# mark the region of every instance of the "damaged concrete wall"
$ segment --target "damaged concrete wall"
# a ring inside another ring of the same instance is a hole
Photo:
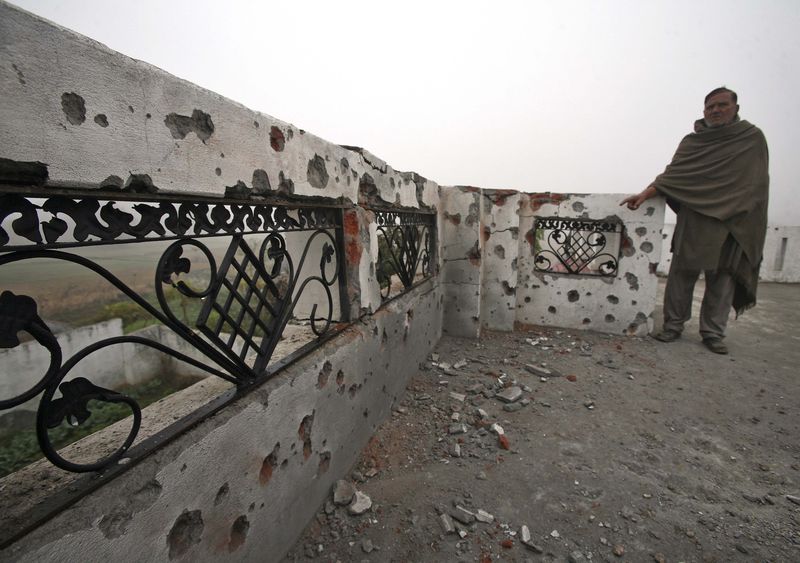
[[[441,277],[444,289],[444,309],[443,330],[449,334],[467,337],[478,337],[480,330],[482,276],[483,271],[482,264],[483,247],[481,233],[481,189],[467,187],[454,187],[440,189],[441,218],[440,240],[442,271]]]
[[[257,389],[191,429],[107,485],[92,492],[6,549],[0,557],[17,560],[91,560],[128,559],[133,552],[149,560],[190,559],[210,562],[224,555],[241,560],[257,560],[267,553],[277,558],[287,550],[326,497],[333,482],[347,473],[376,426],[388,415],[392,404],[440,336],[443,302],[438,276],[382,307],[374,261],[378,253],[373,213],[367,208],[437,210],[438,185],[412,172],[399,172],[364,149],[334,145],[293,125],[249,109],[0,1],[0,184],[24,186],[25,193],[52,187],[167,194],[190,194],[255,202],[322,203],[343,206],[343,260],[348,282],[345,299],[353,325]],[[5,502],[31,502],[23,490],[14,500],[5,495]],[[52,483],[41,483],[42,489],[58,488],[58,469]]]
[[[328,495],[335,480],[346,474],[376,427],[380,424],[440,335],[441,295],[435,282],[430,281],[348,328],[344,333],[288,368],[284,373],[202,423],[113,481],[86,497],[1,553],[1,559],[20,561],[88,561],[129,560],[132,552],[149,561],[185,560],[214,562],[224,558],[243,561],[278,560],[285,553]],[[26,492],[6,492],[3,501],[25,502]]]
[[[661,228],[663,224],[664,202],[659,198],[636,212],[618,206],[625,194],[586,194],[520,193],[508,190],[482,190],[477,188],[441,187],[441,210],[445,224],[442,234],[446,310],[443,329],[450,334],[473,335],[481,328],[508,330],[527,325],[542,325],[589,329],[607,332],[643,335],[651,329],[657,287],[656,270],[661,252]],[[615,275],[606,277],[536,271],[534,260],[534,228],[536,219],[551,216],[569,219],[590,219],[621,222],[624,228],[619,240],[618,269]],[[467,225],[462,217],[472,217],[474,210],[480,215],[480,225]],[[474,326],[474,312],[480,310],[480,326]]]

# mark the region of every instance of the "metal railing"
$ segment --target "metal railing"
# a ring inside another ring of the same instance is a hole
[[[96,471],[109,467],[123,457],[136,439],[142,417],[138,401],[120,392],[95,385],[86,377],[67,378],[79,362],[102,349],[126,343],[152,348],[242,388],[269,377],[267,369],[275,347],[309,285],[317,286],[307,322],[316,337],[325,334],[334,322],[347,321],[347,308],[335,303],[332,290],[337,282],[340,301],[344,297],[342,209],[333,207],[296,207],[245,202],[194,199],[150,198],[61,194],[24,196],[16,193],[0,195],[0,268],[41,258],[74,264],[96,274],[202,354],[203,362],[160,342],[137,335],[114,336],[94,342],[65,359],[54,333],[42,317],[36,299],[4,290],[0,296],[0,349],[19,346],[18,332],[26,332],[50,353],[49,368],[34,385],[12,397],[0,397],[0,413],[41,395],[36,415],[36,434],[41,451],[55,466],[74,472]],[[91,419],[93,401],[125,405],[133,419],[129,431],[110,454],[85,464],[66,459],[55,449],[48,432],[62,425],[81,426]],[[92,246],[133,244],[154,241],[172,241],[155,262],[154,303],[110,271],[93,260],[71,250]],[[201,305],[194,319],[179,318],[165,292],[165,288]],[[200,286],[187,278],[197,259],[203,262],[209,278]],[[227,247],[219,264],[207,243],[209,238],[227,237]],[[299,253],[287,248],[287,233],[305,232]]]
[[[376,273],[381,289],[382,300],[386,301],[409,289],[422,280],[432,276],[435,262],[435,244],[436,216],[432,214],[409,212],[375,211],[379,249]]]
[[[623,227],[621,222],[615,221],[547,217],[535,219],[534,268],[540,272],[606,276],[615,276],[617,272],[621,236]],[[613,236],[613,241],[608,239]]]

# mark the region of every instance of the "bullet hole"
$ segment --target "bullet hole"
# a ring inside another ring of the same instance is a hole
[[[167,537],[167,544],[169,547],[169,552],[168,556],[170,560],[174,559],[183,555],[195,544],[199,543],[201,540],[204,524],[200,510],[189,511],[184,510],[182,514],[176,519]]]
[[[362,414],[364,418],[368,418],[369,414],[369,410],[367,409],[365,409]]]
[[[279,178],[278,193],[284,195],[290,195],[294,193],[294,184],[292,180],[285,177],[283,171],[279,171]]]
[[[517,258],[515,258],[511,261],[511,265],[512,271],[516,271],[517,269]]]
[[[123,187],[124,191],[135,193],[155,193],[159,190],[153,183],[151,177],[147,174],[130,174]]]
[[[17,74],[17,78],[20,84],[25,85],[26,81],[24,80],[24,76],[23,74],[17,66],[16,64],[12,64],[12,68],[16,73]]]
[[[228,551],[232,553],[244,544],[249,530],[249,521],[245,515],[240,515],[234,522],[231,528],[229,544],[228,545]]]
[[[528,296],[527,295],[524,299],[525,304],[526,303],[530,303],[531,302],[531,298]]]
[[[615,322],[616,319],[615,319],[614,315],[610,314],[606,314],[608,315],[605,315],[605,322],[610,323]]]
[[[221,151],[220,156],[220,158],[225,158],[224,152],[223,154]]]
[[[343,385],[345,377],[343,372],[344,371],[340,370],[337,372],[336,379],[336,384],[339,385]]]
[[[579,213],[583,211],[585,207],[583,203],[578,201],[577,201],[572,204],[572,208],[575,212]]]
[[[267,484],[270,480],[277,465],[277,462],[280,449],[280,443],[278,442],[274,447],[271,453],[263,460],[261,469],[259,475],[259,482],[262,486]]]
[[[505,294],[508,296],[515,295],[516,291],[516,288],[509,285],[508,281],[504,280],[503,280],[501,284]]]
[[[330,466],[331,452],[326,451],[319,454],[319,463],[318,467],[317,476],[319,476],[327,472]]]
[[[386,344],[388,340],[388,336],[385,329],[384,329],[382,333],[381,342],[382,346]]]
[[[187,468],[187,464],[184,463],[181,468],[180,471],[180,472],[184,472]]]
[[[104,128],[108,127],[109,123],[108,124],[107,116],[104,114],[97,114],[94,118],[94,122]]]
[[[310,457],[312,449],[311,438],[311,432],[313,424],[314,412],[312,414],[305,416],[302,420],[298,430],[298,436],[303,442],[303,455],[306,460]]]
[[[248,508],[248,512],[251,513],[255,510],[255,503],[251,503]]]
[[[445,211],[444,214],[444,219],[450,221],[452,224],[456,226],[460,225],[461,221],[461,217],[460,213],[454,214],[449,214],[449,213]]]
[[[130,113],[134,113],[134,108],[130,105],[129,104],[128,109]]]
[[[654,275],[657,273],[658,267],[658,262],[653,263],[652,261],[650,264],[649,262],[649,273]]]
[[[250,196],[252,190],[241,180],[237,180],[237,182],[232,186],[226,186],[225,193],[225,198],[238,199],[248,199]]]
[[[259,122],[255,120],[254,120],[253,124],[255,128],[259,128],[260,126]]]
[[[646,253],[648,253],[652,252],[654,247],[652,243],[648,241],[644,241],[640,246],[640,250]]]
[[[261,169],[255,169],[253,173],[252,182],[253,189],[256,193],[261,194],[269,192],[271,189],[269,178],[265,170]]]
[[[638,277],[632,273],[628,272],[625,274],[625,278],[629,285],[630,289],[634,291],[638,291],[639,287],[638,281]]]
[[[61,99],[62,110],[66,117],[68,122],[73,125],[80,125],[86,120],[86,115],[85,100],[79,95],[73,92],[67,93],[66,92],[62,94]]]
[[[582,324],[587,325],[591,323],[591,319],[587,318],[585,318],[582,320]]]
[[[220,167],[216,167],[215,170],[215,174],[220,177],[222,172]]]
[[[647,228],[645,227],[638,227],[634,230],[637,235],[641,237],[646,235],[647,233]]]
[[[150,113],[146,113],[146,119],[151,119],[152,115]]]
[[[477,266],[480,265],[481,255],[478,242],[476,240],[473,246],[465,255],[473,266]]]
[[[503,246],[501,245],[496,245],[494,249],[495,254],[501,259],[505,259],[505,250]]]
[[[570,290],[567,294],[568,301],[571,302],[576,302],[579,300],[580,296],[579,292],[576,290]]]
[[[548,312],[552,314],[556,314],[557,310],[556,307],[552,306],[549,306],[548,308]]]
[[[396,188],[396,184],[394,178],[391,177],[389,178],[390,182],[390,186],[393,190],[394,189]]]
[[[324,189],[327,184],[329,177],[326,169],[325,160],[316,153],[313,159],[309,160],[307,168],[307,180],[312,187],[319,189]]]
[[[348,393],[350,398],[353,399],[362,386],[361,384],[353,384],[348,388]]]
[[[322,389],[327,383],[329,377],[332,371],[332,364],[328,361],[326,361],[318,375],[317,389]]]
[[[655,208],[653,207],[647,207],[645,215],[647,216],[651,216],[654,214],[655,210]]]
[[[184,139],[189,133],[194,132],[199,139],[204,143],[213,133],[215,129],[210,115],[198,109],[194,109],[192,113],[191,117],[180,115],[175,113],[171,113],[165,118],[164,123],[169,129],[174,139]]]
[[[608,302],[615,305],[619,303],[619,298],[614,295],[608,295],[606,299],[607,299]]]
[[[285,137],[281,129],[273,125],[270,130],[270,144],[271,148],[277,152],[283,152],[285,145]]]
[[[281,463],[280,468],[283,470],[285,470],[288,465],[288,459],[286,459],[282,462]]]
[[[47,165],[40,162],[28,162],[16,161],[4,158],[0,158],[0,182],[13,184],[32,185],[30,184],[41,186],[47,181],[49,174]]]
[[[221,486],[216,495],[214,501],[214,505],[216,506],[226,500],[229,495],[230,488],[227,482]]]

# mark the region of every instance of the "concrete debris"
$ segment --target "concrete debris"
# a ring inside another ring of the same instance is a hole
[[[450,392],[449,397],[450,395],[450,398],[459,402],[464,402],[466,398],[466,395],[454,392]]]
[[[456,505],[454,509],[449,512],[450,516],[457,521],[465,525],[469,525],[476,521],[476,516],[474,513],[459,505]]]
[[[346,480],[338,480],[334,486],[333,499],[334,504],[341,506],[349,505],[352,501],[356,493],[355,486],[350,482]]]
[[[587,560],[583,553],[579,551],[574,551],[569,554],[568,559],[567,558],[568,563],[585,563]]]
[[[558,531],[557,530],[553,530],[552,532],[551,530],[550,536],[556,539],[560,538],[560,535]]]
[[[786,495],[787,500],[797,505],[800,505],[800,496],[790,495]]]
[[[461,416],[459,412],[455,412],[451,414],[451,421],[454,422],[459,422],[460,420],[460,416]]]
[[[494,423],[490,426],[489,430],[499,436],[501,436],[505,434],[503,427],[496,423]]]
[[[583,403],[586,408],[590,410],[593,410],[595,407],[594,401],[590,400],[588,400]]]
[[[511,386],[494,395],[496,398],[506,403],[513,403],[517,401],[521,398],[523,392],[521,388],[517,386]]]
[[[371,508],[372,504],[370,497],[358,490],[355,494],[355,498],[348,508],[349,513],[353,515],[361,515],[367,511]]]
[[[445,534],[455,534],[456,530],[453,520],[448,514],[439,514],[439,520],[440,524]]]
[[[367,478],[371,478],[375,477],[378,473],[378,470],[375,468],[370,468],[365,474]]]
[[[449,452],[452,457],[459,458],[462,456],[460,445],[456,442],[452,443],[450,447]]]
[[[625,551],[624,546],[618,544],[616,545],[615,545],[612,551],[614,555],[618,557],[622,557],[624,555]]]
[[[534,364],[525,364],[524,369],[530,373],[541,378],[552,378],[561,377],[561,375],[558,371],[549,369],[545,367],[533,365]]]
[[[494,516],[485,511],[479,508],[475,513],[475,517],[479,522],[486,523],[492,523],[494,520]]]
[[[451,424],[447,432],[451,435],[462,434],[468,433],[468,429],[466,425],[462,423],[458,424]]]
[[[455,369],[462,369],[468,365],[468,362],[464,359],[462,359],[454,364],[453,367]]]
[[[372,541],[369,539],[364,539],[361,543],[361,548],[363,552],[368,554],[372,552],[374,548]]]
[[[479,417],[479,418],[484,420],[489,418],[488,414],[485,410],[481,408],[477,408],[475,412]]]

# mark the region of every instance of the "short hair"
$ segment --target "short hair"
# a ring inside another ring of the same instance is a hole
[[[704,104],[707,103],[708,99],[718,94],[725,93],[729,93],[734,104],[738,104],[737,97],[737,93],[724,86],[716,88],[707,94],[704,100]]]

